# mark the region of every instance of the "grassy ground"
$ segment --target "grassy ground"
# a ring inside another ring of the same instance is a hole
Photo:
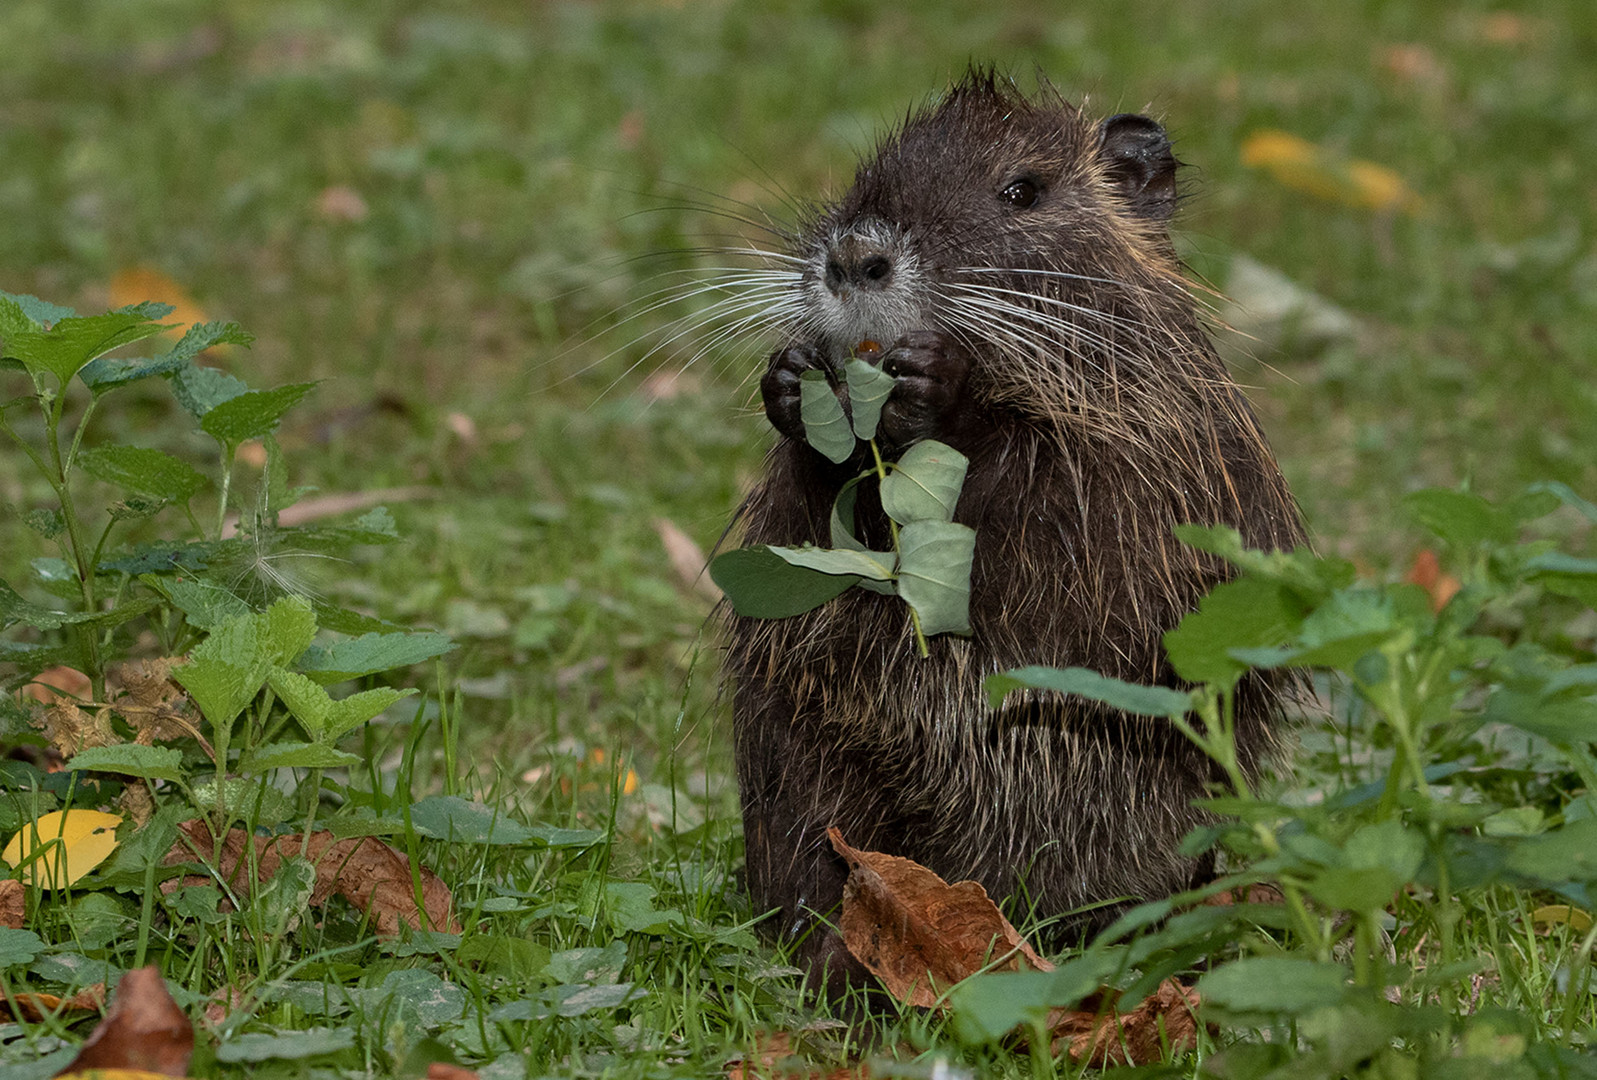
[[[722,199],[781,216],[786,201],[838,190],[877,131],[978,58],[1030,81],[1036,69],[1101,113],[1148,110],[1165,119],[1188,170],[1183,243],[1198,271],[1223,286],[1236,253],[1273,267],[1357,318],[1352,338],[1237,362],[1321,545],[1379,572],[1401,572],[1417,543],[1395,503],[1415,487],[1466,482],[1497,497],[1540,479],[1597,489],[1597,205],[1590,179],[1597,162],[1597,18],[1583,0],[1500,10],[1477,4],[1344,5],[1308,17],[1265,2],[1080,6],[826,3],[250,3],[243,0],[8,0],[0,15],[0,288],[100,311],[117,272],[149,265],[184,285],[210,316],[238,320],[260,340],[224,362],[256,383],[323,379],[313,405],[280,433],[295,481],[337,491],[421,485],[431,494],[392,505],[408,544],[349,564],[289,566],[322,595],[403,622],[445,628],[463,644],[448,662],[460,789],[555,824],[617,828],[606,853],[452,867],[494,914],[494,934],[552,951],[607,944],[616,931],[592,925],[593,882],[648,882],[690,929],[630,938],[626,978],[656,990],[620,1027],[605,1013],[516,1029],[535,1072],[708,1072],[757,1028],[796,1025],[804,1007],[739,925],[751,916],[735,888],[735,799],[703,601],[673,574],[653,522],[665,517],[707,548],[716,541],[769,436],[751,394],[760,348],[698,360],[674,385],[659,380],[693,353],[673,346],[644,358],[656,316],[615,324],[668,273],[704,264],[695,247],[727,241]],[[1386,216],[1309,197],[1241,163],[1244,138],[1275,127],[1397,171],[1424,201],[1420,214]],[[111,435],[184,453],[159,394],[107,420]],[[384,1072],[411,1050],[372,1007],[359,1066]],[[0,523],[3,575],[21,581],[34,542],[10,513]],[[0,449],[0,500],[26,509],[43,496]],[[447,780],[432,736],[416,759],[418,790]],[[503,1051],[453,1035],[455,1053]],[[405,731],[380,736],[397,762]],[[178,976],[209,992],[198,965]]]

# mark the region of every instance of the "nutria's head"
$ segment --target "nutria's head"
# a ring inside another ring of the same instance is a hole
[[[888,137],[860,168],[851,188],[839,201],[816,212],[798,233],[793,335],[840,359],[864,339],[889,344],[908,330],[937,329],[962,341],[977,360],[972,392],[1048,415],[1093,408],[1085,399],[1107,379],[1121,390],[1126,376],[1155,377],[1147,368],[1151,353],[1170,351],[1172,333],[1183,340],[1199,328],[1166,229],[1176,203],[1176,161],[1163,128],[1147,117],[1124,114],[1093,122],[1049,87],[1028,98],[986,73],[974,72]]]

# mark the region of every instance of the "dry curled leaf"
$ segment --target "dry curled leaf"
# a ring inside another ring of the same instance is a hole
[[[0,997],[0,1006],[8,1008],[12,1017],[36,1023],[48,1016],[56,1016],[68,1013],[99,1011],[105,1005],[106,991],[105,983],[96,983],[65,999],[53,995],[40,993],[21,993]],[[0,995],[5,993],[0,987]]]
[[[21,929],[25,918],[25,903],[26,889],[21,881],[12,878],[0,879],[0,928]]]
[[[1283,186],[1325,201],[1384,212],[1418,213],[1424,203],[1396,171],[1375,163],[1342,156],[1336,152],[1284,131],[1265,129],[1250,134],[1241,145],[1241,158],[1244,165],[1263,170]]]
[[[109,707],[102,707],[89,711],[82,710],[71,700],[59,699],[32,721],[45,735],[54,749],[66,759],[85,749],[111,746],[121,742],[111,727]]]
[[[181,662],[175,658],[159,658],[121,664],[114,670],[113,677],[121,692],[111,702],[112,708],[136,731],[135,742],[144,746],[198,734],[197,727],[186,711],[187,696],[183,688],[170,678],[170,672]]]
[[[405,854],[372,837],[338,839],[328,832],[270,837],[251,836],[242,829],[232,829],[223,840],[216,867],[221,877],[236,893],[249,894],[258,883],[272,879],[285,858],[305,857],[315,868],[315,879],[310,904],[318,907],[335,893],[369,915],[378,936],[397,937],[401,921],[415,929],[423,927],[454,933],[461,929],[452,910],[452,893],[436,875],[424,868],[417,869],[421,886],[421,910],[417,908],[409,859]],[[208,823],[199,818],[180,825],[182,835],[164,860],[167,865],[209,860],[216,845]],[[254,848],[254,857],[246,857],[246,843]]]
[[[195,1033],[185,1013],[173,1002],[157,969],[151,966],[127,972],[118,983],[108,1012],[83,1045],[77,1057],[57,1077],[93,1069],[139,1069],[165,1076],[184,1077],[193,1049]]]
[[[111,281],[109,291],[110,306],[116,308],[148,301],[153,301],[172,305],[173,311],[161,321],[175,327],[166,333],[175,340],[192,324],[210,322],[208,315],[194,300],[185,288],[159,270],[146,266],[136,266],[116,272]]]
[[[828,1070],[817,1068],[797,1053],[792,1033],[784,1031],[757,1034],[754,1046],[744,1056],[729,1063],[726,1075],[727,1080],[832,1080],[866,1080],[871,1074],[867,1063],[862,1062]]]
[[[878,977],[897,999],[912,1006],[934,1007],[945,990],[978,971],[1052,970],[1053,965],[1038,955],[1019,935],[976,881],[964,881],[950,886],[933,872],[906,858],[855,850],[835,828],[827,830],[833,847],[850,866],[838,928],[850,952]]]
[[[1165,1059],[1168,1052],[1182,1053],[1196,1046],[1198,996],[1195,989],[1168,978],[1137,1008],[1122,1015],[1114,1009],[1115,991],[1101,990],[1074,1010],[1057,1010],[1047,1018],[1055,1053],[1065,1052],[1075,1062],[1085,1061],[1098,1068],[1145,1064]]]

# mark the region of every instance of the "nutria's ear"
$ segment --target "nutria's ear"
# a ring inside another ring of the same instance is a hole
[[[1119,114],[1103,121],[1099,130],[1099,154],[1106,164],[1109,175],[1133,210],[1140,215],[1161,222],[1168,221],[1174,212],[1176,201],[1175,173],[1178,163],[1173,155],[1170,142],[1162,126],[1147,117],[1134,114]]]

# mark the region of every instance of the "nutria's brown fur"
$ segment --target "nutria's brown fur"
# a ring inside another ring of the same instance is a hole
[[[734,683],[735,742],[744,812],[748,882],[756,910],[780,909],[776,929],[798,937],[810,965],[857,970],[825,923],[839,901],[846,868],[825,840],[835,825],[853,846],[911,857],[950,880],[969,878],[1045,917],[1116,899],[1163,897],[1206,871],[1176,848],[1204,815],[1193,806],[1217,771],[1169,725],[1054,697],[1013,695],[1001,710],[987,708],[983,677],[1023,665],[1083,666],[1138,683],[1175,684],[1159,641],[1226,572],[1173,538],[1178,523],[1229,523],[1253,546],[1288,549],[1304,539],[1296,508],[1248,405],[1217,359],[1168,238],[1176,163],[1161,127],[1141,116],[1093,122],[1047,87],[1030,99],[977,71],[885,140],[842,198],[801,225],[788,260],[789,295],[775,304],[788,336],[762,381],[766,412],[783,435],[741,512],[745,543],[828,545],[831,501],[865,458],[835,467],[804,443],[797,415],[797,373],[809,367],[831,368],[864,338],[882,343],[884,368],[899,378],[879,435],[891,454],[924,436],[948,441],[971,460],[955,519],[977,529],[970,638],[933,638],[929,660],[916,657],[904,603],[856,588],[809,614],[778,621],[732,617],[725,666]],[[1273,746],[1273,688],[1254,681],[1238,695],[1237,737],[1251,768]],[[886,547],[886,519],[862,497],[858,520],[868,546]]]

